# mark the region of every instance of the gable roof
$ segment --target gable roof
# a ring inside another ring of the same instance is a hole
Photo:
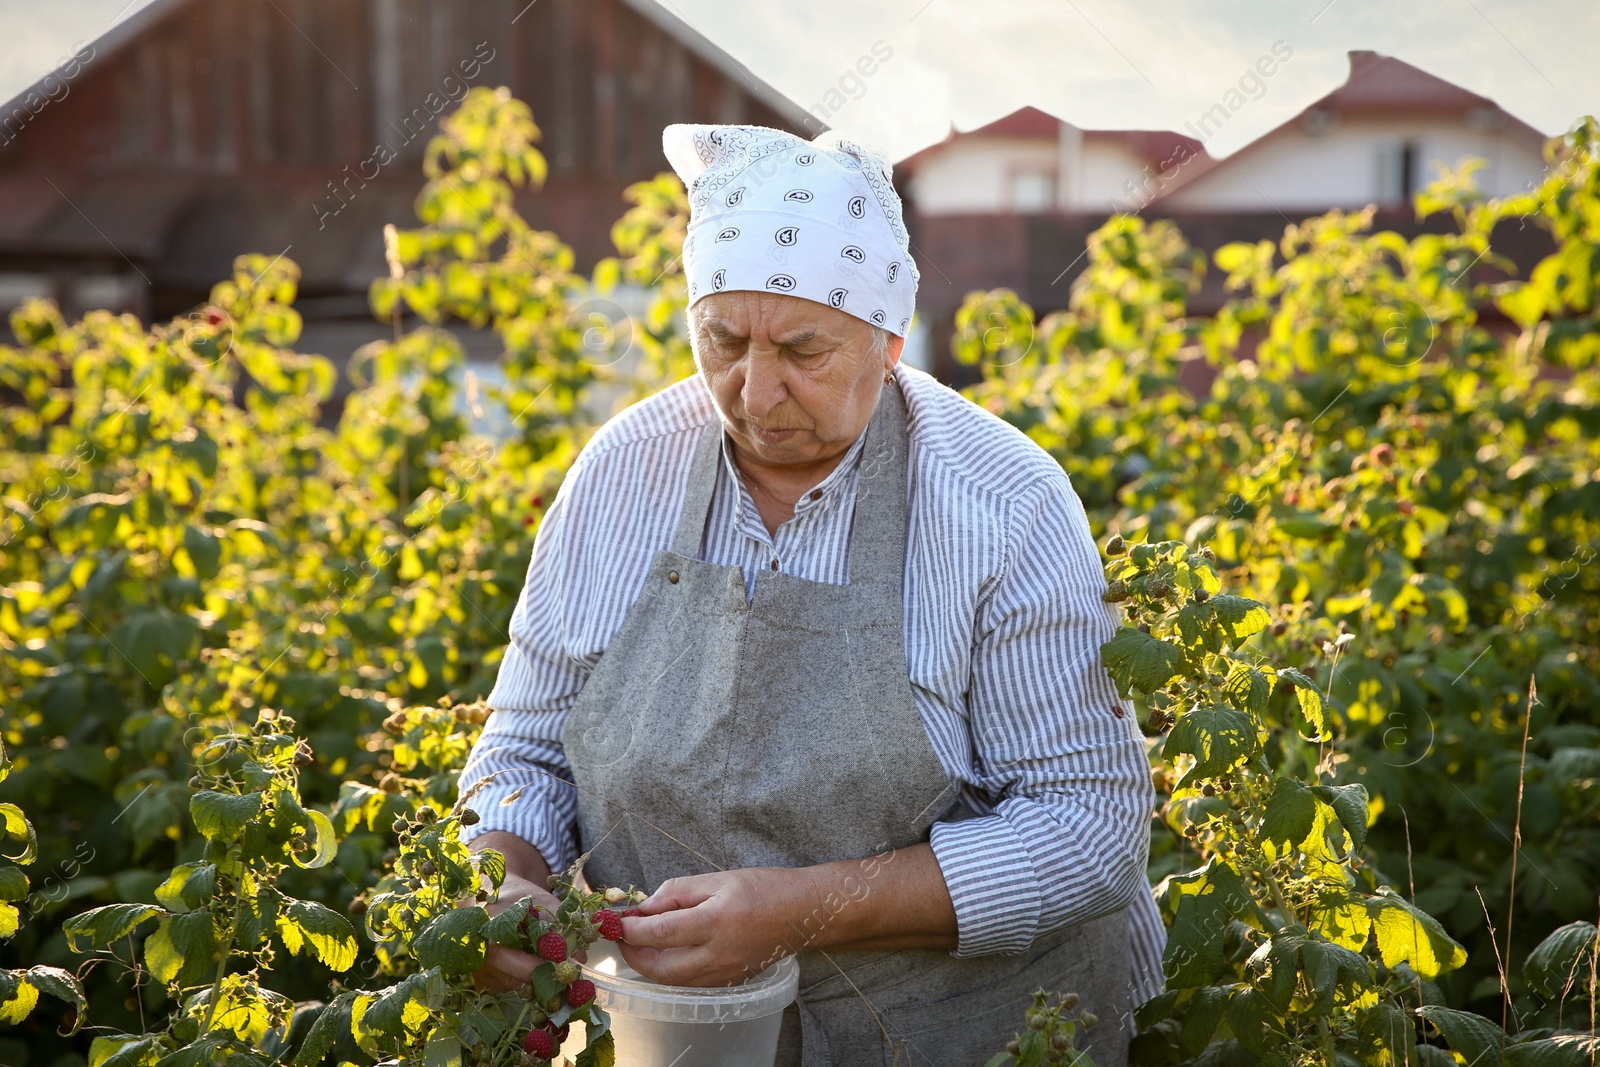
[[[805,120],[816,121],[802,107],[771,86],[657,0],[622,0],[626,5],[645,17],[664,32],[723,74],[744,86],[753,96],[792,124],[803,129]],[[146,30],[195,0],[153,0],[115,23],[105,33],[91,41],[96,59],[108,58],[139,38]],[[43,94],[52,68],[19,93],[0,104],[0,114],[11,111],[32,93]]]

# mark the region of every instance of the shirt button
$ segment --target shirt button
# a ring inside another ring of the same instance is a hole
[[[667,577],[668,582],[675,585],[679,580],[679,575],[677,571],[673,570],[668,572]]]
[[[809,499],[813,501],[820,499],[822,492],[820,489],[811,491],[808,495]]]
[[[1124,711],[1122,707],[1114,705],[1111,710],[1115,717],[1120,718],[1124,717]]]
[[[772,570],[775,571],[779,570],[779,562],[776,558],[772,560],[770,565]]]

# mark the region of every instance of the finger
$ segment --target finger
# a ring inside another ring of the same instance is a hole
[[[720,884],[720,875],[694,876],[670,879],[663,883],[654,893],[638,906],[641,913],[648,916],[674,910],[694,907],[714,895]]]
[[[486,956],[485,965],[479,972],[480,984],[495,986],[493,991],[502,992],[519,987],[528,982],[538,962],[528,953],[498,945],[489,945]]]
[[[702,909],[692,907],[653,915],[623,918],[623,940],[632,945],[647,948],[681,948],[705,944],[711,937],[711,917]]]
[[[629,966],[652,981],[660,984],[694,986],[720,983],[715,981],[707,982],[709,953],[701,947],[660,949],[623,946],[622,953]]]

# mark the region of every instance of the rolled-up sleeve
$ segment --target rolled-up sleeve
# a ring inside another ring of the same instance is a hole
[[[990,799],[986,814],[934,825],[930,840],[954,904],[958,925],[957,957],[1023,951],[1040,935],[1121,909],[1149,890],[1145,872],[1153,791],[1144,747],[1130,706],[1124,707],[1101,660],[1100,647],[1116,630],[1115,617],[1103,600],[1104,576],[1082,505],[1065,475],[1040,479],[1018,498],[1007,513],[1004,566],[976,618],[968,708],[977,793]]]
[[[581,478],[576,466],[560,489],[536,535],[526,581],[511,620],[508,646],[489,703],[493,711],[461,774],[461,793],[479,789],[470,803],[482,820],[461,833],[465,841],[495,830],[510,832],[535,846],[553,870],[563,870],[575,857],[576,792],[561,741],[565,721],[588,676],[587,668],[568,654],[563,645],[566,544],[573,495]]]

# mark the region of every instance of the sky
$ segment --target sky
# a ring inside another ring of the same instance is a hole
[[[821,0],[757,3],[746,0],[629,0],[662,6],[790,100],[852,138],[877,145],[897,161],[957,130],[973,129],[1029,104],[1085,129],[1180,129],[1226,95],[1262,56],[1288,56],[1206,144],[1209,154],[1224,158],[1289,119],[1346,80],[1349,49],[1367,49],[1394,56],[1491,99],[1547,136],[1565,132],[1579,117],[1600,112],[1600,4],[1593,0],[1176,0]],[[78,42],[92,41],[152,0],[0,0],[0,101],[20,93],[67,57]]]

